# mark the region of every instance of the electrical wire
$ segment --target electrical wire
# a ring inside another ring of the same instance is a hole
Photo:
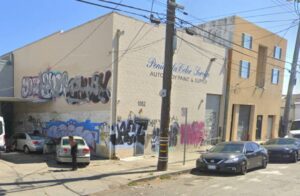
[[[79,48],[88,40],[89,40],[92,35],[105,23],[108,18],[108,16],[105,16],[107,17],[103,19],[103,21],[98,24],[88,35],[73,48],[61,58],[57,61],[51,66],[49,68],[51,69],[58,66],[58,65],[66,59],[74,52]],[[120,3],[124,0],[120,0],[119,3]],[[117,8],[117,7],[118,6],[114,7]]]
[[[259,8],[247,10],[235,12],[230,13],[226,14],[218,15],[207,17],[205,17],[199,20],[204,20],[208,19],[221,17],[230,15],[234,15],[243,13],[254,12],[263,10],[279,7],[281,7],[286,4],[281,4],[279,5],[271,6]]]
[[[116,11],[127,13],[129,14],[138,16],[144,18],[148,19],[150,18],[144,15],[140,14],[139,14],[135,12],[128,11],[117,8],[107,6],[99,4],[93,3],[88,1],[82,0],[74,0],[76,1],[87,4],[93,5],[95,6],[104,8]],[[121,3],[120,5],[122,5]]]
[[[243,48],[242,46],[236,43],[226,39],[217,35],[213,34],[210,32],[204,29],[199,27],[200,26],[196,26],[191,23],[187,21],[182,19],[175,16],[176,19],[180,20],[185,23],[195,28],[208,34],[213,36],[214,37],[218,38],[230,44],[237,46],[241,48]],[[225,47],[228,47],[222,43],[218,42],[217,42],[211,38],[203,35],[200,35],[208,39]],[[274,57],[270,56],[267,57],[278,61],[291,64],[293,63],[289,62],[279,59],[275,59]],[[257,58],[242,52],[238,50],[232,49],[239,53],[243,54],[252,58]],[[257,54],[258,53],[257,51],[249,50],[250,51]]]

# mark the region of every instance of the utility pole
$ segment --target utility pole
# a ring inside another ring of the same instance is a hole
[[[157,168],[158,171],[166,171],[168,164],[168,148],[169,144],[168,140],[169,140],[168,136],[170,120],[170,101],[171,91],[172,75],[173,55],[174,51],[173,50],[173,38],[175,30],[174,28],[175,18],[175,13],[176,5],[175,0],[167,0],[167,21],[166,30],[165,51],[165,55],[163,75],[163,88],[160,94],[161,94],[162,98],[161,113],[160,135],[159,148],[159,154]]]
[[[296,78],[297,65],[299,52],[300,44],[300,22],[299,20],[297,36],[295,46],[293,57],[293,61],[292,64],[290,77],[289,82],[288,91],[287,93],[285,106],[283,120],[283,126],[284,136],[287,135],[288,131],[289,117],[291,105],[291,101],[293,93],[293,89],[295,84]]]

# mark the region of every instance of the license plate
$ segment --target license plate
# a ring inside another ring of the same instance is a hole
[[[216,166],[214,165],[208,165],[208,169],[211,170],[216,170]]]

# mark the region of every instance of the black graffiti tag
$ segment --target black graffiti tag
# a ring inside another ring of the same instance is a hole
[[[107,88],[108,83],[111,77],[111,73],[112,72],[108,71],[104,74],[105,73],[96,73],[91,77],[85,77],[81,76],[72,78],[69,81],[68,86],[66,90],[66,101],[70,104],[74,104],[87,103],[91,102],[94,103],[98,103],[100,102],[104,104],[108,102],[110,98],[110,92]]]
[[[143,145],[145,144],[145,133],[147,129],[148,124],[148,120],[142,119],[140,120],[130,120],[121,122],[114,126],[112,126],[114,130],[114,134],[111,134],[110,139],[113,145],[132,145],[133,143],[137,143],[137,142]]]

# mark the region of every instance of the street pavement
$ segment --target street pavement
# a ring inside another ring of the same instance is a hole
[[[195,167],[195,159],[199,157],[199,149],[187,152],[187,161],[185,165],[182,164],[182,152],[172,152],[169,159],[168,171],[160,172],[156,172],[157,160],[157,156],[149,156],[135,157],[118,160],[92,160],[89,166],[80,168],[76,171],[71,171],[71,165],[64,164],[62,165],[57,165],[53,155],[31,154],[28,155],[20,152],[5,153],[1,152],[0,167],[0,195],[40,195],[54,195],[52,196],[62,195],[66,196],[71,195],[87,195],[95,193],[99,193],[110,190],[116,190],[133,182],[145,179],[154,178],[161,175],[189,171]]]
[[[159,178],[154,180],[133,184],[114,190],[105,191],[94,195],[105,195],[116,196],[120,195],[125,196],[146,195],[155,195],[172,196],[176,195],[185,196],[197,196],[201,195],[210,196],[279,196],[295,196],[300,195],[300,162],[297,163],[283,164],[269,164],[267,169],[260,169],[254,170],[246,174],[245,176],[239,175],[217,174],[206,173],[193,171],[189,174],[177,175],[169,177]]]

